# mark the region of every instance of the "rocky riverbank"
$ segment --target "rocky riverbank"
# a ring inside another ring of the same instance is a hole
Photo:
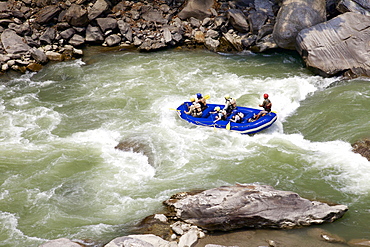
[[[308,67],[318,74],[325,76],[331,76],[345,74],[352,77],[359,76],[370,76],[370,54],[368,50],[368,37],[370,37],[370,6],[359,0],[346,1],[268,0],[238,0],[234,1],[218,0],[158,0],[154,1],[84,0],[13,0],[0,3],[0,64],[2,73],[11,70],[22,72],[31,71],[40,71],[48,61],[63,61],[83,57],[83,48],[92,45],[115,47],[128,47],[142,51],[153,51],[181,46],[192,48],[199,47],[216,52],[238,52],[246,50],[262,52],[276,48],[297,50]]]
[[[234,186],[227,186],[201,191],[177,193],[163,203],[168,208],[166,213],[149,216],[140,223],[134,231],[135,235],[119,237],[103,246],[108,247],[149,246],[157,247],[164,246],[172,247],[201,246],[196,243],[201,242],[210,247],[221,242],[217,240],[217,232],[223,232],[245,228],[250,229],[290,229],[299,228],[303,226],[316,225],[328,222],[332,222],[342,217],[349,207],[343,205],[331,205],[316,201],[307,200],[292,192],[277,190],[270,186],[251,184],[238,184]],[[312,230],[310,235],[318,241],[334,242],[344,244],[346,240],[321,230]],[[65,246],[78,246],[75,242],[65,239],[59,239],[46,242],[42,247]],[[267,246],[277,246],[276,241],[283,241],[275,236],[275,240],[271,235],[266,241]],[[250,231],[244,235],[253,236],[256,232]],[[250,241],[239,246],[250,246]],[[239,240],[234,239],[228,244],[232,244]],[[82,241],[78,243],[85,246]],[[251,242],[256,242],[257,238]]]

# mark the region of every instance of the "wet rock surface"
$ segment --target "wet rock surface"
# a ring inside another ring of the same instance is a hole
[[[368,46],[370,39],[370,16],[366,16],[361,14],[349,12],[338,16],[328,21],[303,30],[297,36],[297,48],[307,66],[310,67],[319,74],[326,77],[336,75],[345,72],[349,77],[366,76],[370,76],[370,50]]]
[[[174,211],[179,219],[207,230],[214,230],[227,231],[242,228],[276,228],[287,229],[315,224],[320,224],[326,222],[332,222],[337,219],[342,217],[348,209],[346,205],[335,205],[331,206],[325,203],[307,200],[292,192],[276,190],[270,186],[249,184],[251,185],[240,185],[223,187],[207,190],[195,195],[186,195],[182,198],[178,199],[174,198],[169,199],[165,203],[170,209]]]
[[[365,157],[366,158],[370,161],[370,140],[369,138],[365,138],[365,139],[357,141],[356,142],[352,144],[353,150],[353,152],[358,153]]]

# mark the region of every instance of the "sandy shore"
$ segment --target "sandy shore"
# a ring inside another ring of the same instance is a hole
[[[262,247],[266,246],[287,247],[341,247],[348,246],[343,239],[336,237],[331,240],[335,242],[329,242],[323,239],[322,235],[328,233],[318,228],[311,228],[313,229],[283,230],[248,230],[228,232],[226,233],[208,234],[204,239],[199,239],[195,247],[203,247],[209,244],[214,244],[228,246],[251,247]]]

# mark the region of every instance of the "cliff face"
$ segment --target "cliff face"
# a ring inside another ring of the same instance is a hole
[[[326,7],[320,0],[315,4],[308,4],[312,1],[302,0],[239,0],[235,1],[215,0],[157,0],[153,1],[83,0],[13,0],[0,3],[0,63],[2,72],[12,69],[22,72],[27,70],[36,71],[40,70],[44,64],[51,60],[62,61],[83,56],[83,47],[87,45],[94,45],[116,47],[128,47],[142,51],[152,51],[179,46],[185,46],[191,48],[201,47],[216,52],[227,52],[249,50],[256,52],[263,52],[269,49],[281,48],[286,49],[293,49],[297,46],[296,39],[299,32],[322,22],[328,17],[332,18],[342,11],[356,11],[363,15],[367,23],[368,18],[366,6],[356,4],[357,8],[346,8],[348,1],[335,5],[328,0]],[[349,74],[358,75],[368,75],[368,68],[357,68]],[[336,74],[351,70],[351,66],[334,70]],[[305,58],[310,51],[306,49],[301,55]],[[309,68],[322,69],[310,63]],[[330,71],[325,71],[324,75],[331,76]],[[299,44],[303,44],[302,35]],[[351,31],[352,26],[346,28]],[[300,47],[298,51],[305,50]]]

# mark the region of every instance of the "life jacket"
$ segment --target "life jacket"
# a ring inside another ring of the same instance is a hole
[[[202,111],[200,107],[200,104],[196,105],[198,104],[195,104],[195,108],[192,113],[192,116],[195,117],[201,117],[202,115]]]
[[[201,109],[206,109],[207,108],[206,103],[204,98],[199,98],[197,102],[199,105],[200,103]]]
[[[271,103],[272,102],[268,99],[264,99],[266,100],[263,102],[267,104],[264,104],[263,108],[265,109],[263,110],[270,112],[271,110],[271,105],[269,106],[267,105]]]
[[[226,120],[226,114],[223,113],[223,111],[221,111],[217,113],[218,117],[222,120]]]

